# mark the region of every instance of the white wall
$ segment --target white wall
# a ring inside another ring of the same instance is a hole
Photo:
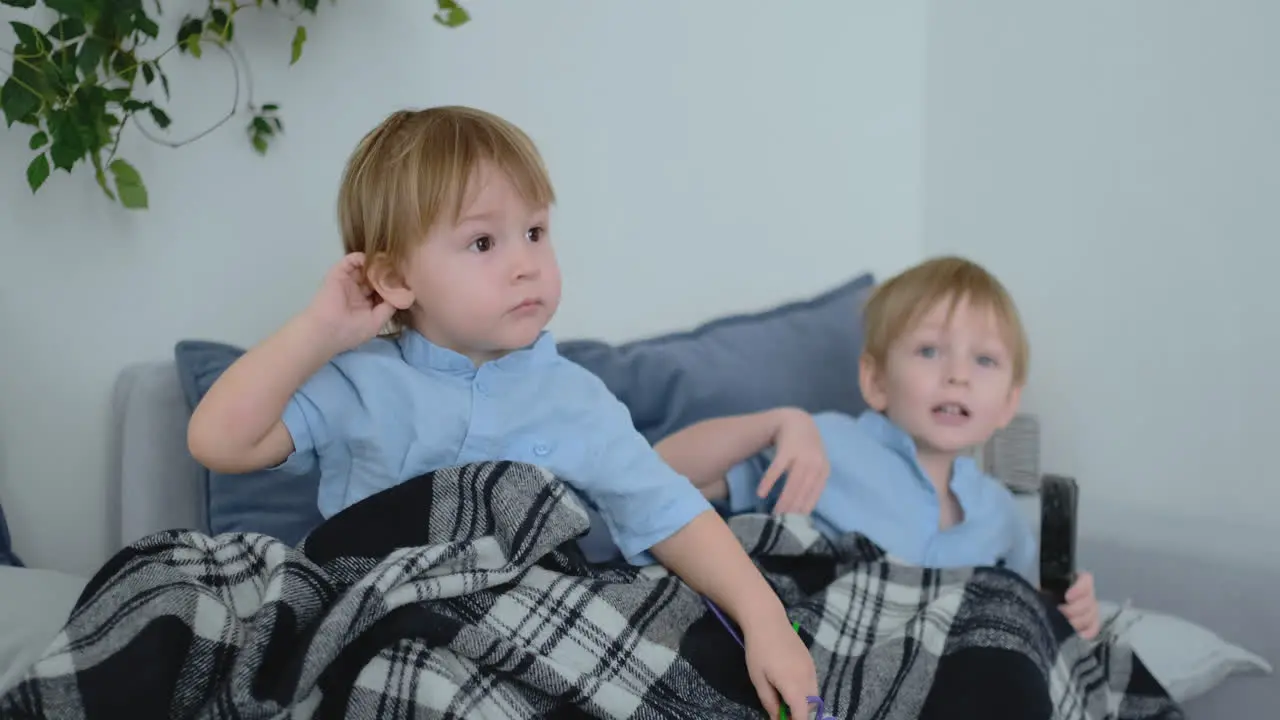
[[[671,3],[556,1],[474,3],[475,23],[451,32],[430,21],[431,1],[390,2],[322,4],[301,64],[287,70],[289,28],[279,22],[243,23],[236,34],[254,66],[258,101],[280,101],[288,135],[264,160],[250,152],[239,121],[177,152],[130,138],[123,147],[149,183],[152,210],[131,214],[105,202],[88,174],[58,174],[33,198],[25,186],[26,133],[0,131],[0,493],[19,551],[30,564],[91,573],[110,551],[105,513],[109,386],[128,362],[168,357],[175,340],[196,336],[250,344],[302,306],[339,251],[332,206],[342,163],[359,136],[396,107],[465,102],[491,109],[521,124],[541,144],[562,197],[555,227],[566,278],[565,302],[554,328],[561,337],[590,334],[617,340],[681,327],[729,310],[754,308],[817,292],[868,268],[883,275],[917,259],[920,252],[921,148],[926,24],[923,0],[882,3],[829,0],[782,13],[773,2],[729,0]],[[212,53],[201,62],[173,62],[175,137],[215,120],[233,92],[231,77]]]
[[[1274,277],[1280,256],[1280,78],[1274,28],[1280,27],[1280,4],[1265,2],[1174,3],[1148,0],[1029,3],[991,0],[979,3],[930,2],[927,70],[923,232],[926,252],[962,251],[986,263],[1010,284],[1030,326],[1034,353],[1027,407],[1043,415],[1045,466],[1080,477],[1084,532],[1223,555],[1242,553],[1268,555],[1280,566],[1280,554],[1268,545],[1280,496],[1275,463],[1276,408],[1280,406],[1280,324]]]

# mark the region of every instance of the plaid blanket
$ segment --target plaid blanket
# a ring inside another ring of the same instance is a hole
[[[588,565],[573,540],[589,528],[584,508],[562,482],[537,467],[507,463],[482,463],[441,470],[369,498],[327,521],[295,549],[263,535],[167,531],[139,541],[112,557],[88,584],[63,630],[21,682],[0,698],[0,716],[7,718],[469,718],[763,718],[738,645],[694,591],[662,568]],[[1181,713],[1129,648],[1107,635],[1097,643],[1083,643],[1029,585],[1000,568],[942,572],[899,565],[860,536],[828,543],[801,517],[741,516],[729,523],[787,605],[818,665],[825,718],[1181,718]]]

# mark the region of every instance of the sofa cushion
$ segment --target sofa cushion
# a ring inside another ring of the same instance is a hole
[[[319,469],[303,476],[277,470],[266,470],[243,474],[227,474],[208,471],[205,485],[208,528],[215,534],[227,532],[254,532],[268,534],[294,546],[323,520],[317,506]],[[175,358],[185,396],[193,410],[220,375],[243,353],[244,349],[223,343],[195,340],[178,342],[175,348]]]
[[[866,409],[857,381],[858,360],[863,344],[861,309],[875,282],[871,274],[862,274],[838,287],[808,299],[788,303],[760,312],[733,315],[712,320],[694,329],[615,345],[596,340],[569,340],[559,344],[561,354],[596,374],[630,410],[637,428],[652,444],[696,422],[714,417],[753,412],[781,406],[799,407],[811,412],[838,411],[856,416]]]

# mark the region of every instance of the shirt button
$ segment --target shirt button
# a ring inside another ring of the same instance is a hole
[[[481,382],[476,382],[475,387],[476,391],[482,394],[487,394],[487,387],[485,383]]]
[[[533,448],[534,454],[540,456],[544,456],[548,454],[550,450],[546,444],[539,442],[534,445]]]

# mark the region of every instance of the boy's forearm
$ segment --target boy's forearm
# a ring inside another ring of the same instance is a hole
[[[790,408],[779,408],[756,413],[710,419],[692,425],[658,442],[654,448],[670,466],[699,486],[723,478],[734,465],[755,455],[771,445],[788,413],[801,411]]]
[[[197,460],[209,467],[224,472],[246,472],[277,463],[287,457],[288,447],[267,452],[265,456],[261,446],[281,420],[285,408],[295,392],[335,354],[323,330],[304,314],[296,316],[265,340],[247,352],[226,369],[205,395],[193,413],[188,430],[189,448]]]
[[[653,547],[650,552],[666,567],[680,577],[696,591],[711,599],[736,621],[745,634],[761,623],[786,622],[785,608],[725,523],[714,511],[708,510],[697,517],[674,535]]]

